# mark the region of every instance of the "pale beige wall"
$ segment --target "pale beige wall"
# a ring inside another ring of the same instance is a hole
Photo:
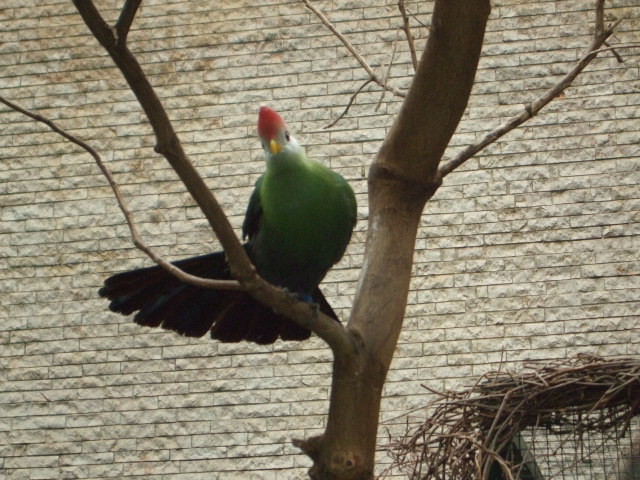
[[[290,443],[290,438],[321,433],[328,401],[330,354],[318,340],[265,347],[215,344],[207,338],[188,340],[171,333],[140,328],[126,318],[110,314],[95,293],[106,275],[150,263],[132,245],[111,192],[89,156],[40,125],[2,106],[0,122],[0,477],[10,479],[79,478],[264,478],[282,480],[302,477],[308,462]],[[627,62],[618,64],[610,53],[595,61],[564,96],[524,127],[508,135],[448,178],[426,209],[417,244],[415,274],[403,333],[385,391],[382,417],[384,421],[425,403],[429,397],[421,386],[456,388],[503,361],[517,368],[523,360],[564,358],[578,352],[612,355],[639,355],[640,189],[640,78],[637,50],[619,50]],[[374,87],[358,96],[348,115],[331,130],[322,128],[340,113],[367,75],[341,45],[299,1],[145,1],[131,35],[131,44],[167,107],[187,151],[238,228],[252,185],[264,167],[254,129],[258,105],[265,103],[281,111],[311,155],[347,176],[357,193],[360,219],[348,252],[323,286],[333,304],[346,316],[354,292],[366,228],[366,172],[400,102],[387,93],[376,112],[381,93]],[[216,249],[209,227],[164,160],[153,153],[154,141],[132,94],[66,0],[4,0],[0,10],[0,94],[51,118],[101,151],[127,195],[146,240],[172,259]],[[495,1],[474,94],[447,156],[484,135],[556,82],[582,54],[592,32],[591,1]],[[389,62],[399,20],[394,0],[316,2],[378,71]],[[635,2],[615,0],[609,14],[628,16],[614,42],[637,42],[640,36],[640,9]],[[393,86],[406,88],[411,70],[406,44],[401,39],[391,72]],[[408,1],[409,10],[427,24],[431,3]],[[419,47],[427,33],[412,19]],[[98,1],[100,7],[119,5],[118,1]],[[397,431],[398,418],[383,425]]]

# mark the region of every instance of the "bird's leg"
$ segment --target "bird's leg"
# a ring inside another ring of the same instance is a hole
[[[283,289],[292,302],[293,303],[300,301],[309,304],[312,309],[313,317],[316,318],[320,312],[320,308],[319,304],[314,301],[313,297],[309,294],[302,294],[297,292],[293,292],[285,287]]]

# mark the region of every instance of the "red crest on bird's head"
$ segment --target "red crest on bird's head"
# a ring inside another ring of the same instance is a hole
[[[278,132],[286,128],[286,124],[284,120],[277,112],[270,108],[265,106],[261,106],[259,111],[258,130],[258,134],[260,138],[266,139],[270,140],[276,138]]]

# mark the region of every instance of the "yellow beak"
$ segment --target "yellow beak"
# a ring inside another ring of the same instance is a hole
[[[272,139],[271,138],[269,147],[272,154],[277,154],[281,151],[282,151],[283,146],[274,139]]]

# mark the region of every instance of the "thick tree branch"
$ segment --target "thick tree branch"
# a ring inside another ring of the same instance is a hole
[[[402,323],[411,273],[414,245],[419,219],[425,203],[440,185],[436,173],[438,163],[465,110],[474,80],[490,8],[489,0],[436,0],[431,32],[416,75],[400,111],[376,158],[369,175],[370,216],[365,261],[349,327],[359,332],[368,348],[375,352],[381,363],[389,366]]]
[[[400,111],[377,156],[372,175],[379,175],[404,181],[418,189],[429,192],[434,184],[438,184],[437,167],[466,107],[475,76],[490,6],[487,0],[475,0],[470,2],[458,1],[436,2],[434,10],[431,32],[416,75]]]
[[[555,85],[537,99],[526,105],[523,111],[484,136],[481,140],[468,146],[455,157],[440,167],[438,171],[439,177],[443,178],[487,146],[536,115],[547,105],[561,94],[590,63],[601,52],[600,48],[613,33],[621,20],[619,20],[595,37],[587,52],[573,68]]]
[[[595,15],[595,29],[594,38],[596,38],[604,32],[604,0],[596,0]]]
[[[258,300],[312,331],[329,344],[333,351],[348,351],[353,348],[352,339],[341,325],[304,302],[293,301],[288,293],[268,283],[257,274],[222,209],[186,155],[163,106],[136,59],[121,39],[125,38],[139,4],[137,0],[128,1],[125,5],[118,21],[122,29],[119,41],[113,30],[105,22],[91,0],[73,0],[75,5],[81,16],[95,37],[106,50],[122,73],[141,105],[154,131],[157,141],[155,150],[167,159],[203,212],[221,244],[229,263],[232,274],[249,294]]]

